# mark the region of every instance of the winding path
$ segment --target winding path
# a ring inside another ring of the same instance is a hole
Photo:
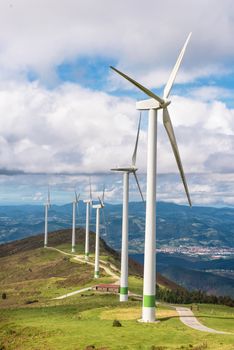
[[[74,258],[74,260],[91,265],[91,266],[95,266],[95,264],[93,262],[87,261],[84,259],[82,255],[73,255],[75,254],[65,252],[57,248],[51,247],[47,247],[47,249],[54,250],[66,255],[70,256]],[[101,264],[100,265],[99,264],[100,268],[104,269],[107,274],[115,279],[114,285],[115,284],[119,284],[119,276],[108,267],[105,265],[108,263],[104,262],[106,261],[100,260]],[[59,300],[64,299],[68,297],[73,296],[77,294],[81,293],[85,291],[91,290],[93,286],[91,286],[89,287],[74,291],[52,299],[53,300]],[[118,271],[113,265],[109,265],[117,272]]]
[[[207,327],[200,323],[196,317],[195,317],[193,312],[188,308],[184,307],[179,307],[175,306],[175,308],[178,313],[180,317],[181,322],[185,324],[187,326],[196,330],[202,331],[205,332],[221,334],[233,334],[227,332],[214,330],[214,329]]]
[[[176,310],[179,315],[181,322],[185,325],[196,330],[206,332],[220,334],[233,334],[231,333],[222,331],[218,331],[214,329],[205,326],[198,321],[193,312],[189,308],[185,307],[174,306],[170,305],[172,307]],[[103,270],[104,269],[107,274],[116,279],[115,284],[119,284],[119,276],[114,272],[112,270],[119,272],[114,265],[110,265],[111,269],[106,266],[107,262],[100,260],[101,263],[100,266]],[[47,249],[55,250],[65,255],[72,256],[74,260],[94,266],[95,264],[92,262],[85,260],[82,255],[75,255],[71,253],[67,253],[63,251],[53,247],[47,247]],[[52,299],[54,300],[60,300],[92,289],[92,285],[91,287],[84,288]],[[132,293],[128,294],[140,297],[142,296]]]

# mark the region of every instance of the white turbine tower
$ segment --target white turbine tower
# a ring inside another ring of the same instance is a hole
[[[76,241],[75,243],[76,237],[75,238],[76,233],[76,216],[77,206],[79,201],[80,193],[78,196],[75,190],[75,195],[74,199],[72,203],[72,253],[75,253],[75,247]]]
[[[86,226],[85,243],[85,260],[88,261],[89,259],[89,229],[90,219],[90,215],[91,209],[90,211],[92,204],[92,196],[91,183],[91,179],[89,182],[90,194],[89,199],[83,201],[85,204],[86,202]]]
[[[48,188],[47,200],[45,204],[45,229],[44,242],[44,246],[46,249],[48,242],[48,209],[49,209],[51,205],[50,200],[50,192]]]
[[[94,274],[94,278],[99,278],[99,252],[100,244],[99,246],[100,232],[100,209],[103,209],[104,207],[104,197],[105,187],[103,190],[102,198],[101,200],[99,196],[99,204],[94,205],[92,206],[95,210],[96,208],[96,233],[95,250],[95,265]]]
[[[144,280],[143,297],[142,320],[144,322],[155,322],[155,295],[156,273],[156,190],[156,167],[157,133],[157,112],[159,109],[163,109],[163,123],[169,138],[172,148],[179,170],[188,200],[190,206],[191,206],[191,202],[185,177],[174,132],[173,128],[167,107],[170,103],[168,99],[174,81],[182,60],[191,35],[190,33],[185,43],[174,67],[169,77],[169,79],[164,89],[163,99],[120,71],[112,67],[110,67],[137,87],[151,98],[146,100],[137,102],[135,107],[140,110],[149,110],[148,137],[147,171],[147,185],[146,208],[145,246],[144,255]]]
[[[128,301],[128,214],[129,192],[129,174],[133,174],[135,178],[137,185],[143,201],[144,199],[141,191],[136,173],[137,169],[136,164],[136,160],[139,136],[141,120],[141,115],[140,115],[135,146],[134,151],[132,157],[132,162],[131,166],[112,169],[110,170],[124,173],[123,174],[123,198],[122,221],[122,236],[121,259],[121,266],[120,289],[120,302]]]

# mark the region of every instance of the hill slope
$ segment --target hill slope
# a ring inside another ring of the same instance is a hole
[[[43,234],[0,245],[0,260],[1,266],[0,279],[1,283],[0,292],[7,294],[7,301],[0,301],[0,306],[24,305],[32,301],[43,303],[49,298],[56,297],[81,288],[96,284],[97,282],[93,277],[94,273],[92,266],[76,261],[71,256],[65,256],[58,252],[48,249],[43,248]],[[60,231],[49,233],[48,240],[49,246],[58,248],[70,254],[71,230],[60,230]],[[143,271],[142,265],[129,258],[129,263],[130,283],[132,280],[132,289],[136,292],[142,293],[142,280],[141,278]],[[100,242],[100,250],[101,258],[106,260],[107,264],[111,264],[120,269],[120,255],[112,249],[101,239]],[[82,229],[77,229],[77,253],[82,255],[84,251],[85,231]],[[158,273],[157,279],[157,283],[170,289],[177,289],[180,287]],[[98,281],[100,282],[113,282],[113,278],[107,275],[103,269],[101,269],[101,277]],[[91,232],[90,237],[90,243],[91,261],[94,252],[95,234]]]

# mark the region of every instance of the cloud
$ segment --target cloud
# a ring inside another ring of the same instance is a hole
[[[128,98],[118,98],[101,92],[88,90],[73,84],[65,84],[53,90],[48,90],[37,83],[24,82],[24,83],[11,83],[0,90],[0,140],[1,150],[0,167],[6,171],[17,171],[27,173],[81,173],[106,172],[118,162],[128,165],[131,161],[138,121],[138,114],[135,110],[135,102]]]
[[[229,195],[233,184],[228,175],[233,174],[232,157],[234,150],[234,110],[226,105],[225,99],[231,99],[232,89],[223,82],[218,86],[222,76],[226,79],[234,71],[233,62],[234,48],[232,42],[234,4],[232,0],[200,0],[196,1],[178,0],[166,0],[162,2],[127,0],[117,5],[113,0],[89,1],[62,0],[36,1],[23,0],[11,3],[0,2],[0,145],[0,180],[4,187],[3,192],[15,190],[15,194],[26,192],[33,198],[36,185],[39,192],[43,192],[49,182],[57,192],[56,197],[59,202],[69,197],[64,192],[73,190],[78,181],[83,192],[89,191],[84,184],[87,180],[87,174],[95,174],[94,187],[99,192],[106,175],[109,188],[106,198],[116,201],[121,199],[121,177],[107,174],[112,166],[130,165],[134,145],[139,113],[135,111],[135,97],[143,98],[141,94],[108,69],[108,64],[114,64],[147,86],[160,90],[165,83],[188,33],[193,30],[193,35],[177,78],[171,104],[169,108],[184,167],[195,203],[215,203],[225,201],[223,193],[227,193],[227,201],[231,202],[233,196]],[[158,145],[159,199],[170,200],[184,203],[185,199],[176,164],[159,112]],[[147,113],[143,113],[142,128],[137,162],[144,192],[147,152]],[[63,81],[61,67],[72,67],[72,83]],[[133,181],[131,187],[133,200],[139,198]],[[98,62],[97,66],[83,63],[90,60]],[[84,85],[85,78],[91,74],[91,79]],[[101,85],[105,92],[100,91]],[[216,178],[223,176],[221,181]]]
[[[0,69],[2,77],[11,76],[20,78],[32,72],[39,74],[40,78],[46,81],[56,80],[56,67],[65,62],[72,62],[79,57],[109,57],[110,62],[118,62],[118,66],[139,77],[145,76],[145,82],[156,84],[164,83],[189,32],[193,30],[193,36],[186,55],[183,67],[184,71],[179,76],[180,81],[188,82],[198,77],[215,73],[231,64],[234,51],[232,43],[234,5],[232,0],[200,0],[194,1],[178,0],[175,4],[174,0],[167,0],[160,3],[152,0],[135,2],[130,0],[116,6],[116,2],[112,0],[102,0],[98,2],[89,1],[62,0],[58,2],[54,0],[39,0],[32,2],[28,0],[15,1],[10,7],[8,2],[4,1],[0,3]]]

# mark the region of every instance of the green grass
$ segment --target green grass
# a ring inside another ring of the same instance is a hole
[[[23,252],[12,256],[1,258],[1,264],[0,279],[1,283],[0,290],[0,294],[4,292],[8,295],[6,300],[0,299],[0,307],[8,307],[21,306],[30,300],[38,300],[39,304],[47,302],[50,303],[50,299],[86,287],[92,286],[98,283],[110,283],[114,280],[110,277],[101,269],[101,277],[98,281],[94,279],[94,267],[85,263],[81,263],[76,261],[71,257],[49,249],[40,248],[32,251]]]
[[[143,289],[143,281],[141,277],[131,276],[129,276],[129,290],[134,293],[137,294],[142,295]]]
[[[86,294],[83,297],[79,295],[73,298],[73,304],[67,305],[50,306],[38,308],[26,308],[7,310],[2,310],[0,318],[0,336],[3,344],[7,350],[34,350],[46,349],[51,350],[55,349],[62,350],[67,350],[84,349],[89,345],[95,345],[96,349],[101,348],[116,350],[123,349],[153,349],[153,346],[158,347],[164,347],[164,349],[192,349],[207,343],[207,349],[218,350],[218,349],[227,350],[233,349],[234,335],[224,335],[210,334],[193,330],[183,325],[176,316],[171,315],[171,310],[164,306],[160,306],[157,310],[158,315],[163,314],[160,318],[161,322],[154,324],[146,324],[138,323],[136,319],[126,320],[124,316],[120,321],[123,327],[117,328],[112,326],[113,321],[117,315],[121,315],[121,310],[127,309],[123,315],[127,315],[135,309],[140,312],[141,304],[137,302],[119,303],[117,296],[107,295],[98,295]],[[230,309],[226,307],[222,312],[231,313]],[[223,319],[224,325],[227,319]],[[205,349],[205,347],[200,347],[200,349]]]
[[[67,256],[52,250],[40,248],[32,251],[22,252],[9,257],[1,258],[1,270],[0,274],[1,286],[0,292],[6,292],[7,300],[0,299],[0,350],[83,350],[90,345],[94,345],[96,349],[125,350],[164,350],[189,349],[200,350],[204,349],[217,350],[233,350],[234,335],[211,334],[194,330],[181,323],[177,314],[165,305],[158,306],[156,313],[160,323],[150,324],[145,324],[137,322],[141,314],[141,302],[130,298],[128,303],[120,303],[118,295],[100,294],[90,291],[60,300],[52,300],[52,298],[79,289],[99,283],[109,283],[114,281],[102,271],[102,277],[96,281],[93,277],[94,267],[88,264],[75,261],[71,256]],[[218,330],[233,332],[234,314],[233,308],[211,305],[200,305],[199,310],[195,312],[202,323]],[[142,278],[134,276],[129,276],[129,289],[136,294],[142,294]],[[115,260],[111,257],[102,255],[101,259],[113,264]],[[118,328],[112,326],[114,318],[121,322],[122,326]],[[66,244],[57,247],[70,253],[70,246]],[[25,305],[26,300],[38,299],[39,303]]]
[[[194,311],[195,314],[201,322],[202,323],[207,326],[216,329],[229,332],[233,332],[234,334],[234,308],[228,307],[221,305],[205,304],[201,304],[203,305],[199,305],[199,310]]]

